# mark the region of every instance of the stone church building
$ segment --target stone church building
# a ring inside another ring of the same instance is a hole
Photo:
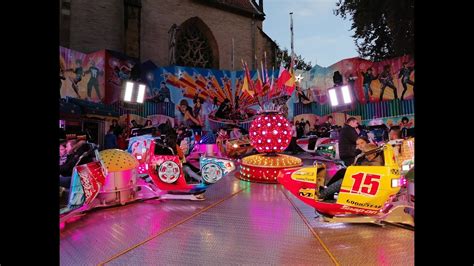
[[[153,61],[157,66],[164,66],[173,65],[231,70],[242,70],[241,58],[247,62],[250,68],[254,68],[262,59],[266,51],[268,68],[274,66],[276,50],[276,44],[263,30],[263,23],[265,16],[262,0],[193,0],[60,0],[60,45],[80,52],[87,53],[103,49],[117,51],[138,59],[142,62],[149,60]]]

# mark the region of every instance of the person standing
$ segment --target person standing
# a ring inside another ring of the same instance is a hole
[[[304,135],[307,136],[308,136],[308,134],[310,130],[311,126],[309,120],[306,120],[305,124],[304,125]]]
[[[297,154],[297,142],[296,144],[297,136],[297,130],[295,125],[293,121],[290,121],[291,127],[291,136],[292,136],[290,144],[292,154]]]
[[[339,71],[335,71],[333,75],[333,79],[334,87],[341,86],[343,85],[343,78]]]
[[[117,119],[113,119],[112,121],[112,125],[110,126],[113,130],[114,134],[117,138],[122,134],[123,130],[123,129],[118,123]]]
[[[360,132],[358,128],[359,124],[358,119],[351,117],[346,120],[345,126],[341,130],[339,136],[339,154],[340,158],[347,166],[352,164],[354,160],[357,155],[356,144]]]
[[[104,145],[104,149],[114,149],[118,147],[117,141],[117,137],[115,136],[113,131],[113,127],[111,126],[108,131],[106,135],[105,134]]]

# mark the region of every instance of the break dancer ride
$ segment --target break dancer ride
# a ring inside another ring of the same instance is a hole
[[[383,222],[394,223],[414,226],[414,198],[407,189],[407,181],[404,176],[408,172],[409,166],[401,169],[395,158],[394,149],[391,144],[387,143],[377,148],[357,156],[355,162],[367,155],[379,153],[385,163],[381,166],[349,166],[345,172],[337,198],[333,200],[322,200],[320,194],[325,185],[326,173],[325,165],[315,162],[314,166],[283,170],[278,177],[278,182],[303,202],[315,208],[318,213],[322,215],[323,219],[328,222],[369,223],[381,224]]]
[[[291,129],[286,118],[280,112],[273,110],[262,112],[251,124],[249,132],[252,146],[261,154],[251,155],[243,158],[241,163],[240,170],[236,175],[240,179],[248,181],[266,183],[277,183],[277,177],[282,169],[302,166],[302,162],[299,158],[279,153],[283,152],[288,146],[291,140]]]
[[[122,205],[135,201],[157,198],[166,199],[205,200],[203,193],[208,187],[218,181],[224,176],[235,169],[234,163],[228,160],[209,157],[202,157],[200,161],[201,179],[198,183],[191,183],[187,181],[183,169],[183,165],[178,156],[174,154],[172,149],[156,140],[151,139],[138,157],[147,159],[140,162],[131,154],[118,149],[110,149],[99,152],[94,144],[90,144],[90,150],[81,157],[73,171],[67,207],[60,209],[60,223],[64,223],[70,219],[81,215],[85,212],[95,208]],[[84,158],[92,155],[92,162],[81,164]]]

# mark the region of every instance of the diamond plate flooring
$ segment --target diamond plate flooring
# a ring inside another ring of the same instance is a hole
[[[104,209],[90,212],[76,221],[67,224],[60,234],[60,265],[96,265],[102,263],[113,265],[294,265],[414,265],[414,232],[409,230],[388,225],[383,227],[373,225],[357,224],[325,223],[315,217],[314,209],[306,205],[287,192],[279,185],[250,183],[237,179],[231,174],[207,190],[205,201],[150,200],[113,208]]]

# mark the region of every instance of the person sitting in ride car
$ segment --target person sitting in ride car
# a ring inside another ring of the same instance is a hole
[[[401,130],[399,126],[394,126],[390,128],[389,135],[389,141],[392,141],[402,139],[402,134]],[[401,151],[401,147],[398,145],[394,145],[394,154],[395,158],[397,158]]]
[[[362,151],[363,151],[366,145],[370,143],[371,143],[368,138],[364,137],[358,137],[358,139],[356,141],[356,149]]]
[[[399,126],[394,126],[390,128],[389,135],[389,140],[394,140],[401,139],[402,137],[401,130]]]
[[[67,142],[66,141],[62,141],[60,142],[59,153],[59,163],[60,167],[62,165],[66,162],[67,158],[67,153],[66,146]]]
[[[166,145],[172,149],[175,155],[178,155],[179,158],[182,163],[182,168],[185,175],[197,181],[201,181],[201,176],[196,172],[200,171],[190,164],[186,162],[186,159],[183,152],[181,148],[176,142],[177,137],[176,134],[170,133],[172,134],[167,135],[166,138]]]
[[[334,199],[334,194],[340,190],[347,168],[343,168],[338,171],[333,177],[330,181],[334,181],[329,184],[329,181],[326,188],[322,190],[318,198],[321,200],[329,200]],[[383,160],[380,154],[377,152],[371,154],[365,155],[365,158],[357,162],[357,165],[370,166],[383,166]],[[370,143],[365,145],[362,149],[363,153],[367,153],[377,148],[377,145]]]
[[[189,150],[191,141],[192,133],[185,128],[178,128],[177,131],[177,143],[181,148],[182,152],[185,154],[189,154],[190,151]]]
[[[166,135],[166,146],[167,146],[172,149],[175,155],[177,155],[182,163],[185,163],[186,161],[184,154],[180,146],[178,145],[177,140],[177,135],[174,133],[168,133],[170,134]]]
[[[77,162],[83,151],[80,149],[84,143],[86,142],[82,140],[78,142],[74,139],[70,139],[66,144],[66,148],[67,158],[65,162],[61,165],[59,171],[60,175],[59,180],[60,178],[60,186],[62,187],[69,188],[70,186],[73,169]]]
[[[216,142],[218,148],[221,155],[221,156],[225,156],[226,155],[226,151],[225,146],[226,142],[229,138],[229,136],[224,128],[220,128],[217,135]]]
[[[408,118],[407,117],[403,117],[401,120],[400,125],[399,125],[401,129],[401,137],[405,139],[407,139],[409,136],[408,130],[412,125],[412,123],[410,123]]]
[[[242,138],[242,134],[240,130],[240,128],[236,127],[234,127],[231,132],[230,135],[230,139],[238,139]]]
[[[359,137],[356,141],[356,149],[360,151],[364,151],[366,148],[366,147],[370,142],[367,138],[363,137]],[[326,185],[326,187],[327,187],[339,180],[343,178],[346,168],[344,168],[344,171],[339,170],[329,181]]]

